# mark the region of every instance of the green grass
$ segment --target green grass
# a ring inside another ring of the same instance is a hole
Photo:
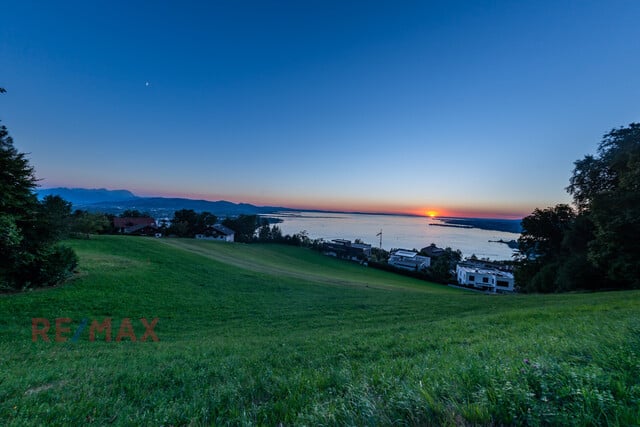
[[[640,425],[640,292],[513,296],[488,296],[452,289],[332,259],[304,249],[271,245],[250,245],[145,238],[101,237],[86,241],[70,241],[82,260],[77,277],[60,287],[0,297],[0,425],[249,425],[368,425],[475,424]],[[155,330],[160,342],[119,342],[89,341],[86,329],[77,343],[31,342],[31,318],[72,317],[70,337],[82,319],[114,318],[114,336],[122,318],[131,318],[138,338],[145,332],[138,318],[160,318]]]

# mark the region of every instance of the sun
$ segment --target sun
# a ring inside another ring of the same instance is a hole
[[[431,218],[433,218],[437,216],[438,214],[438,212],[434,210],[428,210],[427,212],[426,210],[426,215]]]

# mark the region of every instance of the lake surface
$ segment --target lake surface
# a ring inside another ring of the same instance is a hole
[[[289,212],[269,215],[284,220],[278,225],[284,234],[293,234],[306,230],[310,238],[321,238],[328,240],[339,238],[353,240],[357,238],[378,248],[381,240],[375,235],[382,230],[382,247],[387,251],[395,248],[412,249],[420,249],[433,243],[442,248],[449,247],[460,250],[465,258],[474,254],[478,257],[496,260],[511,260],[514,252],[505,243],[488,242],[498,240],[518,240],[519,234],[515,233],[469,228],[434,226],[428,224],[443,224],[443,221],[433,218],[409,216],[356,214],[344,213]]]

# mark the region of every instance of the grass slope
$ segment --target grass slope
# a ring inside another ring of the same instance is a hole
[[[459,291],[339,261],[302,249],[265,245],[249,245],[102,236],[88,241],[70,241],[81,257],[80,275],[62,287],[0,297],[0,425],[195,425],[246,424],[273,425],[508,424],[627,425],[640,424],[640,292],[626,292],[537,296],[489,296]],[[77,342],[56,343],[31,340],[31,318],[71,317],[70,337],[83,319],[113,318],[114,336],[123,318],[131,318],[138,340],[145,331],[138,318],[160,318],[155,330],[160,342],[104,342],[104,334],[91,343],[86,329]]]

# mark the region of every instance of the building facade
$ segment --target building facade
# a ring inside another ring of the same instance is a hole
[[[412,271],[422,271],[430,266],[430,258],[418,254],[418,252],[405,250],[396,250],[391,252],[388,264],[401,269]]]
[[[499,292],[512,292],[515,290],[514,285],[514,277],[512,273],[492,268],[483,268],[471,265],[467,265],[461,263],[456,266],[456,275],[458,284],[469,287],[494,293]]]

